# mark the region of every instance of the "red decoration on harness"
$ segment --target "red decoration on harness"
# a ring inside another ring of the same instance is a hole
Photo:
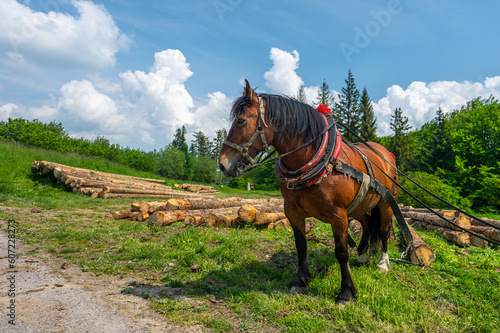
[[[315,109],[321,113],[321,114],[326,115],[326,113],[330,113],[328,114],[332,115],[331,109],[326,106],[328,105],[321,104]]]
[[[396,158],[394,154],[391,152],[390,153],[396,163]]]

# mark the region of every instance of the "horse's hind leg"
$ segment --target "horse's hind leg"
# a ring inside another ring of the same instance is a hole
[[[381,253],[380,260],[377,266],[380,272],[387,273],[390,267],[389,258],[387,252],[388,242],[392,225],[392,218],[393,214],[392,210],[387,202],[381,201],[378,206],[380,214],[380,229],[381,249]]]
[[[360,242],[357,248],[358,255],[357,256],[357,260],[356,258],[357,263],[363,265],[368,263],[370,258],[368,250],[369,248],[369,244],[370,234],[368,225],[370,220],[370,216],[366,215],[365,215],[360,219],[358,220],[361,224],[363,228],[361,229],[363,230]]]

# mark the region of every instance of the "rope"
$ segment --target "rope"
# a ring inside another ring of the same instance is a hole
[[[478,218],[464,211],[431,192],[416,182],[395,166],[384,158],[381,154],[372,147],[364,140],[346,126],[341,123],[337,123],[346,129],[350,132],[370,149],[374,152],[380,157],[387,163],[393,167],[404,176],[426,192],[432,195],[439,200],[444,203],[454,208],[458,211],[474,219],[475,220],[488,225],[500,231],[500,228]],[[399,184],[388,175],[371,159],[367,156],[370,161],[386,176],[401,189],[411,197],[430,211],[434,214],[442,219],[448,223],[469,234],[497,245],[500,245],[500,242],[487,238],[483,236],[470,231],[458,225],[450,220],[439,214],[412,194],[405,188]]]

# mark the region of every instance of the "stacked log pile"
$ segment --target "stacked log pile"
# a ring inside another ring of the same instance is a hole
[[[202,194],[209,194],[218,193],[218,191],[214,188],[210,186],[201,185],[197,184],[184,184],[180,185],[178,184],[174,184],[174,187],[191,192]]]
[[[416,225],[425,230],[433,230],[449,241],[461,247],[475,246],[478,247],[484,247],[488,245],[487,241],[474,236],[470,235],[454,225],[447,222],[426,209],[414,208],[410,206],[402,207],[403,216],[409,219],[409,223]],[[489,239],[500,241],[500,231],[491,227],[486,226],[476,221],[457,211],[449,210],[434,210],[438,213],[462,228],[483,236]],[[484,219],[488,222],[500,226],[500,221]]]
[[[162,201],[142,202],[136,202],[131,205],[131,209],[119,211],[112,214],[115,219],[131,218],[132,220],[143,221],[149,221],[150,225],[165,226],[181,220],[186,224],[202,225],[203,224],[210,227],[236,227],[246,224],[263,225],[270,229],[286,228],[290,225],[283,212],[283,199],[245,199],[234,197],[222,199],[214,198],[194,198],[184,199],[174,198]]]
[[[75,194],[79,193],[90,196],[93,198],[131,198],[146,197],[163,198],[200,196],[201,195],[174,190],[170,187],[165,185],[164,180],[136,177],[116,174],[74,167],[56,163],[44,161],[33,161],[31,167],[31,172],[37,174],[47,174],[51,175],[59,182],[72,189]]]

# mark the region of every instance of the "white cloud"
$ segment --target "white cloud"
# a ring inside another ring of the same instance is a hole
[[[201,130],[206,134],[210,136],[215,136],[215,131],[224,128],[229,130],[230,124],[228,121],[230,111],[232,104],[232,100],[228,99],[225,94],[219,91],[212,93],[208,93],[208,97],[209,99],[207,103],[197,108],[194,114],[196,121],[194,131]]]
[[[92,83],[86,79],[81,81],[72,81],[64,85],[61,89],[61,95],[58,108],[61,117],[75,129],[108,133],[120,133],[132,129],[131,123],[123,114],[119,113],[116,103],[108,96],[97,91]]]
[[[10,103],[8,104],[7,104],[0,106],[0,121],[5,121],[14,116],[15,113],[14,112],[19,108],[16,104]]]
[[[265,81],[265,85],[270,88],[273,92],[290,96],[296,96],[300,87],[304,83],[300,76],[299,77],[295,71],[298,67],[299,57],[299,53],[295,50],[290,53],[277,48],[272,48],[270,52],[270,59],[273,63],[271,69],[264,74]]]
[[[441,108],[445,113],[458,109],[469,101],[480,96],[486,98],[492,95],[500,98],[500,76],[496,76],[491,78],[486,78],[484,83],[478,82],[471,82],[441,81],[426,83],[418,81],[412,82],[405,90],[396,84],[387,89],[387,95],[376,103],[373,104],[378,124],[378,134],[383,136],[391,134],[389,125],[391,120],[391,115],[395,108],[400,107],[408,118],[410,124],[415,128],[419,128],[425,123],[431,120],[435,117],[437,109]]]
[[[221,91],[206,94],[208,99],[196,105],[184,84],[193,74],[182,52],[169,49],[155,54],[155,61],[149,72],[139,71],[128,71],[120,74],[116,81],[105,80],[98,75],[92,75],[86,80],[73,80],[63,85],[60,90],[60,95],[53,99],[54,107],[44,106],[39,108],[19,106],[15,104],[6,104],[0,107],[0,120],[5,120],[9,117],[22,117],[30,120],[36,118],[45,122],[55,120],[59,122],[75,137],[94,138],[101,135],[124,146],[139,147],[145,150],[162,147],[172,141],[175,129],[184,125],[188,126],[190,134],[197,130],[201,130],[210,137],[215,136],[215,130],[227,127],[231,102]]]
[[[74,17],[66,13],[51,11],[47,13],[34,11],[27,6],[14,0],[1,0],[0,5],[0,12],[4,14],[0,22],[0,51],[4,52],[9,63],[17,64],[26,62],[44,66],[65,67],[82,66],[92,68],[111,66],[115,65],[115,54],[130,43],[129,38],[118,29],[112,17],[102,5],[97,5],[90,1],[72,0],[71,4],[77,9],[79,15]],[[58,9],[58,3],[53,1],[54,10]]]
[[[193,124],[194,120],[191,110],[194,106],[193,100],[184,85],[185,81],[194,74],[189,69],[189,64],[183,54],[178,50],[169,49],[155,54],[155,62],[149,73],[138,71],[133,72],[129,71],[120,74],[123,86],[124,96],[131,108],[136,108],[137,111],[146,110],[151,121],[158,122],[169,128],[170,131],[185,124]]]

